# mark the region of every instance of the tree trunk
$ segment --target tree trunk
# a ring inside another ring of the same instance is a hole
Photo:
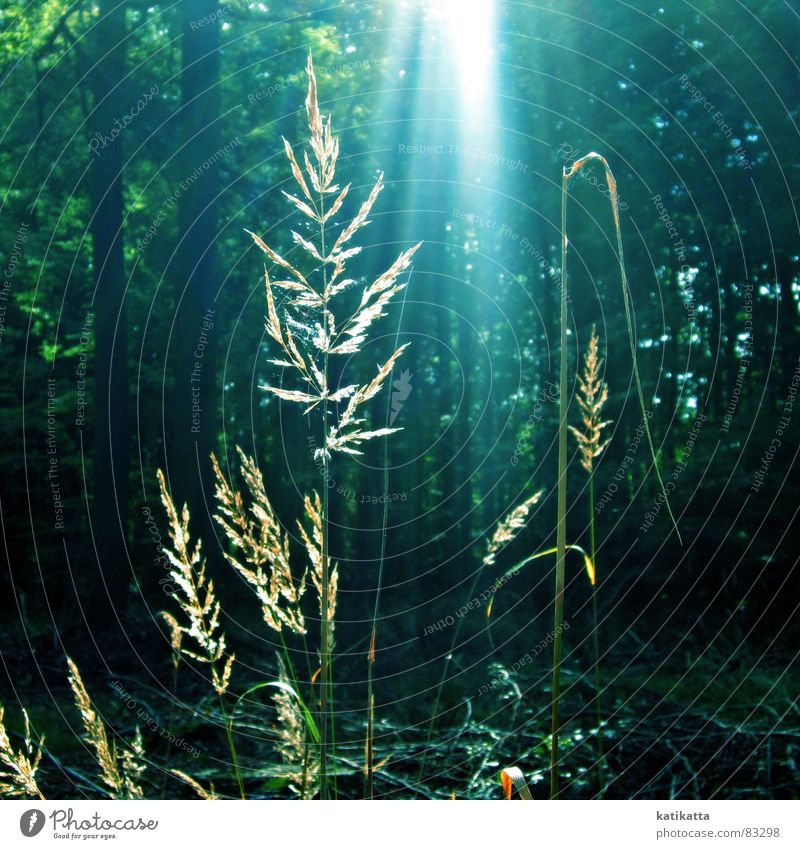
[[[192,519],[193,535],[204,538],[208,552],[210,543],[210,512],[213,508],[213,489],[209,456],[215,445],[217,432],[216,363],[216,340],[219,317],[216,310],[218,206],[220,163],[223,157],[219,125],[220,29],[219,17],[212,14],[219,6],[217,0],[186,0],[183,4],[182,61],[182,103],[179,119],[183,144],[178,158],[185,172],[175,190],[180,190],[178,214],[178,244],[171,276],[176,286],[177,300],[170,371],[173,379],[173,402],[166,421],[171,424],[172,444],[166,447],[170,481],[176,500],[188,503]]]
[[[128,487],[130,427],[128,404],[127,329],[124,299],[126,283],[124,265],[122,224],[123,138],[121,134],[113,143],[96,153],[90,169],[90,191],[92,214],[90,225],[96,290],[93,302],[95,313],[95,408],[93,456],[93,491],[91,522],[100,573],[99,582],[93,577],[89,603],[84,607],[92,625],[114,622],[114,614],[108,611],[109,603],[121,619],[124,613],[130,568],[127,552]],[[88,79],[94,107],[88,121],[90,134],[108,135],[121,111],[119,95],[125,68],[126,33],[125,18],[126,4],[117,0],[99,0],[99,16],[94,30],[96,63]]]

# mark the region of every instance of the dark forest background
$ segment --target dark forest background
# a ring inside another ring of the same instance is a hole
[[[682,546],[663,508],[650,520],[659,491],[648,452],[635,439],[640,424],[610,211],[599,168],[574,182],[570,221],[570,388],[594,323],[601,334],[612,441],[599,460],[596,482],[599,585],[611,795],[794,796],[798,742],[798,480],[800,331],[798,6],[792,2],[498,2],[487,107],[467,119],[447,44],[423,3],[256,4],[194,0],[172,3],[107,0],[3,0],[1,9],[0,287],[0,516],[3,542],[0,578],[0,702],[27,704],[58,765],[77,757],[63,656],[78,657],[113,726],[133,725],[109,684],[120,679],[165,713],[171,672],[169,640],[155,613],[169,607],[157,544],[167,531],[155,475],[162,467],[204,546],[246,682],[274,674],[274,648],[247,588],[225,563],[212,520],[211,450],[233,462],[236,444],[258,457],[276,511],[293,528],[304,493],[321,486],[308,418],[257,388],[276,379],[266,334],[262,257],[243,229],[251,229],[289,255],[294,217],[281,194],[291,180],[280,137],[304,141],[305,55],[313,50],[323,108],[341,139],[340,178],[362,199],[380,168],[388,183],[365,234],[360,273],[374,276],[407,246],[422,239],[404,301],[393,305],[366,360],[372,369],[395,338],[412,343],[395,372],[408,371],[388,451],[390,506],[376,686],[385,753],[411,760],[424,739],[443,674],[430,793],[462,786],[479,770],[488,783],[508,756],[543,771],[549,691],[546,654],[518,667],[551,628],[553,562],[539,559],[501,589],[488,634],[484,607],[435,630],[522,556],[555,544],[557,403],[542,399],[557,379],[561,168],[593,149],[607,157],[617,177],[639,362],[661,469],[677,483],[671,498]],[[332,554],[341,566],[336,675],[342,741],[362,748],[365,664],[381,540],[384,447],[378,439],[358,458],[335,459]],[[590,794],[578,765],[593,762],[581,734],[591,722],[589,589],[578,557],[568,560],[565,712],[576,766],[569,794]],[[488,535],[509,509],[541,488],[545,493],[524,531],[491,570],[479,571]],[[587,546],[588,490],[571,442],[569,541]],[[476,690],[500,674],[504,685],[477,699]],[[66,787],[80,780],[52,766]],[[192,383],[198,343],[203,365]]]

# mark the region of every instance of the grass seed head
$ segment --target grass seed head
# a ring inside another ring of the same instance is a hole
[[[580,463],[590,476],[593,472],[594,461],[608,445],[609,440],[603,440],[603,431],[611,422],[602,418],[603,409],[608,399],[608,386],[602,378],[603,361],[599,355],[599,338],[595,327],[593,326],[587,350],[584,357],[584,366],[582,374],[578,378],[578,402],[582,415],[582,429],[570,426],[570,430],[576,438],[581,458]]]

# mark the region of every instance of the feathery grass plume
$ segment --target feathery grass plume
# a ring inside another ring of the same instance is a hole
[[[188,649],[181,640],[180,651],[184,656],[209,665],[211,669],[211,679],[223,715],[226,735],[231,756],[231,764],[241,798],[246,799],[243,780],[237,758],[232,725],[225,707],[224,697],[229,688],[235,655],[231,653],[226,659],[226,638],[219,621],[221,606],[215,595],[213,581],[206,579],[205,562],[201,555],[202,543],[199,539],[192,548],[189,527],[190,515],[186,504],[179,515],[168,489],[163,472],[159,469],[157,474],[160,488],[161,499],[167,513],[173,549],[164,548],[171,565],[170,575],[177,586],[171,593],[188,620],[189,625],[178,625],[182,634],[192,639],[197,648]]]
[[[483,566],[490,566],[495,563],[497,554],[516,537],[519,532],[526,524],[530,510],[541,498],[543,491],[539,491],[511,510],[497,525],[494,533],[487,545],[487,552],[483,560]]]
[[[183,634],[183,630],[175,617],[170,613],[166,611],[161,611],[159,615],[166,623],[170,633],[170,643],[172,651],[172,661],[174,670],[177,671],[180,661]]]
[[[351,240],[369,221],[369,214],[383,188],[382,172],[350,222],[342,226],[336,219],[350,190],[350,183],[341,188],[335,182],[339,143],[332,133],[331,119],[320,114],[312,57],[309,53],[307,66],[308,86],[305,102],[310,151],[302,151],[302,167],[290,143],[283,138],[285,152],[299,194],[283,194],[305,220],[306,236],[292,230],[292,240],[312,270],[306,273],[265,243],[256,233],[249,233],[277,271],[274,281],[265,266],[267,332],[283,353],[271,362],[295,377],[295,386],[262,386],[280,399],[303,404],[307,414],[319,407],[322,421],[322,444],[315,452],[315,460],[321,460],[323,475],[327,481],[332,453],[360,454],[364,442],[396,432],[397,428],[368,429],[362,407],[379,393],[406,345],[398,347],[369,382],[332,388],[330,370],[332,357],[356,355],[368,338],[371,326],[384,315],[388,304],[407,284],[399,282],[420,244],[406,250],[376,279],[360,288],[360,297],[348,305],[361,283],[346,274],[348,262],[362,250]],[[332,627],[330,566],[328,553],[329,493],[324,487],[320,512],[322,531],[319,577],[321,601],[320,798],[328,797],[327,766],[328,729],[330,708]],[[329,417],[330,405],[347,404],[332,421]],[[279,314],[274,290],[283,293]]]
[[[109,744],[104,723],[93,708],[91,701],[76,664],[68,657],[69,675],[69,682],[74,694],[75,703],[80,713],[87,737],[94,750],[96,760],[101,770],[101,777],[103,781],[111,790],[114,796],[119,793],[123,785],[123,780],[118,768],[117,759]]]
[[[321,609],[322,591],[322,556],[323,534],[322,507],[318,493],[314,492],[313,497],[305,496],[304,503],[306,517],[311,521],[311,532],[310,536],[302,523],[298,521],[298,528],[306,548],[310,563],[311,580],[319,596]],[[328,594],[328,609],[331,626],[331,635],[333,635],[335,615],[337,602],[338,576],[338,566],[334,563],[330,564]]]
[[[193,789],[201,799],[210,801],[215,800],[219,800],[219,796],[216,792],[213,783],[210,784],[210,789],[206,790],[200,783],[186,773],[176,769],[171,769],[170,773],[183,781]]]
[[[282,399],[305,404],[307,413],[326,402],[349,402],[336,424],[330,426],[324,421],[326,440],[316,454],[328,459],[330,452],[361,453],[356,446],[370,439],[396,432],[394,427],[370,431],[360,428],[364,421],[357,413],[360,406],[379,393],[395,362],[406,346],[397,349],[367,385],[351,384],[331,392],[327,369],[329,356],[355,354],[366,340],[370,325],[385,314],[384,309],[405,284],[396,282],[407,269],[420,243],[405,251],[375,280],[361,290],[360,300],[355,310],[346,310],[346,317],[338,320],[333,311],[333,299],[359,285],[355,279],[345,277],[347,261],[361,252],[361,247],[347,247],[355,233],[369,223],[369,214],[383,187],[383,174],[379,175],[369,195],[349,224],[342,228],[329,249],[326,225],[337,226],[332,220],[341,207],[350,189],[350,183],[341,189],[333,183],[339,146],[331,131],[331,119],[322,120],[317,101],[317,89],[312,60],[309,54],[307,69],[309,84],[305,103],[310,133],[310,144],[316,165],[305,152],[303,158],[312,193],[288,141],[283,139],[292,174],[305,200],[283,191],[286,197],[317,231],[317,244],[292,231],[293,242],[313,261],[313,272],[323,277],[316,288],[303,273],[252,232],[251,237],[273,264],[287,274],[289,279],[272,280],[266,268],[267,331],[283,351],[284,359],[272,360],[273,364],[296,372],[303,389],[286,389],[269,385],[261,387]],[[274,288],[282,289],[286,294],[281,306],[284,317],[279,316],[275,301]],[[326,195],[339,193],[326,211]]]
[[[319,790],[319,758],[314,748],[309,745],[309,728],[301,705],[293,688],[283,659],[278,655],[279,680],[280,684],[273,696],[277,712],[278,722],[274,729],[277,735],[276,749],[287,768],[287,776],[291,782],[291,788],[303,799],[312,799]]]
[[[215,595],[213,581],[206,579],[205,562],[201,555],[202,544],[199,540],[192,549],[189,528],[189,513],[186,504],[179,515],[168,489],[163,472],[158,470],[158,478],[162,502],[167,513],[173,549],[164,548],[171,565],[170,575],[176,586],[172,594],[190,624],[178,626],[183,635],[192,639],[198,648],[189,649],[181,642],[180,652],[185,656],[210,665],[214,690],[220,697],[228,690],[234,658],[233,653],[226,658],[226,639],[219,622],[220,604]]]
[[[140,731],[137,726],[134,741],[119,754],[115,743],[109,744],[105,724],[95,710],[78,668],[71,658],[67,658],[69,670],[69,682],[74,694],[75,704],[79,711],[87,738],[94,751],[95,760],[100,768],[100,778],[109,789],[111,797],[115,799],[144,799],[140,781],[145,770],[143,745]]]
[[[234,489],[223,474],[216,456],[211,456],[216,479],[216,498],[219,510],[215,518],[235,547],[241,554],[241,559],[226,552],[225,558],[253,588],[262,606],[262,616],[267,626],[280,633],[284,626],[293,633],[300,635],[307,633],[300,602],[306,590],[307,568],[297,583],[293,578],[289,561],[289,536],[282,528],[268,498],[262,475],[255,461],[237,446],[241,462],[242,473],[251,501],[248,509],[240,492]]]
[[[593,326],[587,350],[585,354],[583,372],[578,377],[578,402],[582,415],[582,430],[570,425],[570,430],[576,438],[581,456],[581,464],[588,474],[592,475],[594,468],[594,459],[598,457],[608,445],[610,440],[603,441],[602,430],[612,422],[602,419],[603,408],[608,398],[608,387],[601,375],[603,361],[599,356],[599,338],[595,327]]]
[[[16,797],[45,799],[36,781],[36,775],[41,761],[44,742],[43,736],[35,748],[32,740],[29,718],[26,709],[22,710],[25,728],[24,743],[24,750],[15,751],[10,741],[4,722],[4,707],[0,704],[0,763],[9,770],[0,772],[0,797],[12,798]]]
[[[118,758],[124,785],[125,798],[143,798],[140,783],[146,768],[144,757],[144,747],[140,729],[137,725],[133,741],[129,744],[129,748],[124,749]]]

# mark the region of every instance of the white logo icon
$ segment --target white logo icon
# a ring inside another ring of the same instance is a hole
[[[399,379],[392,383],[394,389],[391,400],[391,407],[390,426],[393,425],[403,406],[404,402],[408,399],[412,389],[411,378],[413,376],[407,368],[401,374]]]
[[[20,829],[23,835],[30,837],[38,835],[44,827],[46,818],[43,812],[37,809],[30,809],[22,814],[20,821]]]

